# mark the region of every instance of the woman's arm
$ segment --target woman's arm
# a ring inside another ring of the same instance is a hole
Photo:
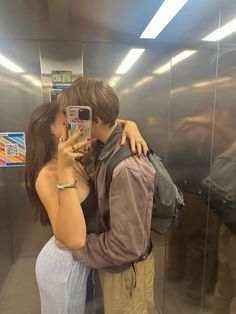
[[[116,121],[118,122],[124,127],[121,140],[121,145],[123,145],[128,137],[129,141],[130,140],[131,149],[133,153],[136,153],[136,149],[139,157],[143,152],[144,156],[146,156],[149,149],[148,148],[147,144],[141,135],[137,126],[135,122],[127,120],[123,120],[119,119]]]
[[[45,173],[40,173],[37,179],[36,184],[36,189],[40,199],[44,206],[47,211],[54,234],[57,240],[61,242],[65,247],[71,247],[79,248],[84,246],[86,235],[86,228],[83,215],[77,193],[76,189],[69,188],[64,190],[58,191],[57,187],[56,189],[57,180],[54,175],[44,172]],[[73,182],[73,174],[69,174],[67,177],[69,181],[67,182]],[[66,181],[64,180],[60,182],[66,183]],[[70,240],[73,239],[73,242]]]
[[[76,188],[67,188],[63,190],[56,188],[57,183],[63,184],[72,183],[75,181],[73,171],[73,166],[74,158],[82,156],[81,154],[72,152],[84,145],[85,141],[79,144],[74,145],[74,150],[73,148],[73,144],[79,136],[80,132],[77,133],[71,137],[66,141],[60,142],[58,146],[58,180],[55,175],[55,174],[44,168],[39,175],[36,182],[36,189],[39,196],[48,213],[54,234],[57,240],[67,247],[77,249],[84,246],[86,238],[86,226],[78,195]],[[65,131],[63,137],[66,138]]]

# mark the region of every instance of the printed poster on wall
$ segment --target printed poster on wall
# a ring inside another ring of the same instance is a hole
[[[10,132],[6,133],[0,133],[0,167],[22,166],[25,165],[25,156],[26,152],[25,139],[25,133],[23,132]]]

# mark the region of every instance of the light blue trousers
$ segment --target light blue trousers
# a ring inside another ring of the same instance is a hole
[[[36,277],[40,294],[41,306],[41,314],[83,314],[85,309],[86,291],[87,279],[91,269],[77,261],[73,260],[72,253],[69,251],[58,248],[54,242],[55,238],[53,236],[45,245],[37,257],[35,271],[36,269]]]

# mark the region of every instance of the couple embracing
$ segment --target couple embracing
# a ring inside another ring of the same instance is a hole
[[[153,290],[154,276],[154,260],[150,238],[151,215],[155,182],[155,170],[146,156],[147,147],[133,122],[117,120],[119,112],[119,100],[113,89],[105,81],[88,77],[80,77],[58,97],[58,102],[46,103],[35,109],[31,116],[27,132],[27,150],[25,178],[27,191],[34,206],[38,211],[42,224],[50,224],[54,235],[45,245],[36,260],[36,276],[40,294],[42,314],[83,314],[85,310],[87,283],[91,269],[98,269],[103,296],[105,314],[152,314],[154,306]],[[97,139],[92,145],[92,151],[86,156],[82,156],[81,149],[91,138],[79,143],[78,140],[83,130],[79,130],[68,139],[65,114],[66,106],[89,106],[92,110],[92,139]],[[138,152],[119,163],[113,171],[111,184],[107,190],[106,173],[110,160],[128,136],[132,151]]]

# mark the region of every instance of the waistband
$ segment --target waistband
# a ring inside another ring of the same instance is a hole
[[[71,255],[72,253],[71,251],[65,248],[58,247],[55,242],[56,239],[53,235],[46,244],[45,247],[47,247],[55,251],[56,251],[61,254]]]
[[[144,253],[145,254],[143,254],[137,259],[132,263],[137,263],[141,261],[146,260],[152,251],[153,246],[152,243],[151,239],[150,239],[147,247]]]

